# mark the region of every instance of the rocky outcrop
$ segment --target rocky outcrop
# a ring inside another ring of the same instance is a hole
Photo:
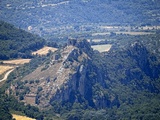
[[[73,50],[65,61],[64,64],[70,65],[68,67],[68,68],[73,71],[70,75],[69,73],[69,78],[66,83],[61,86],[61,89],[58,91],[56,93],[50,100],[50,105],[51,103],[54,107],[53,103],[58,102],[60,102],[62,105],[68,103],[72,104],[77,103],[83,103],[88,106],[90,106],[97,109],[115,106],[119,107],[119,103],[118,96],[114,95],[106,95],[109,94],[105,92],[104,89],[107,88],[106,82],[105,82],[107,75],[106,71],[99,66],[94,63],[93,57],[95,57],[93,51],[90,46],[88,42],[84,40],[77,42],[76,44],[75,41],[69,42],[76,46],[76,49]],[[99,60],[101,60],[101,56],[99,56]]]
[[[53,102],[57,102],[61,105],[68,103],[72,104],[77,103],[83,103],[89,106],[97,108],[104,108],[112,103],[112,101],[108,99],[105,95],[106,94],[101,94],[95,93],[95,89],[96,84],[100,85],[103,89],[104,88],[106,87],[105,80],[105,72],[97,66],[94,64],[93,59],[94,52],[92,49],[90,45],[86,40],[82,40],[70,39],[67,46],[53,54],[54,55],[50,57],[50,61],[41,66],[39,66],[36,70],[29,74],[24,77],[23,78],[19,84],[19,82],[15,82],[14,84],[19,87],[16,87],[16,91],[12,93],[18,98],[20,98],[19,100],[24,102],[27,104],[31,104],[32,101],[33,105],[37,106],[42,109],[42,108],[46,108],[54,104],[53,103]],[[35,94],[34,99],[30,100],[31,97],[28,95],[32,95]],[[24,88],[26,89],[21,89]]]
[[[66,84],[63,85],[59,91],[55,94],[50,101],[51,104],[52,102],[53,101],[57,101],[62,103],[62,104],[67,102],[72,103],[76,102],[80,103],[85,102],[87,101],[88,105],[93,107],[97,107],[98,108],[100,103],[101,105],[103,101],[104,102],[107,103],[107,99],[103,99],[102,102],[100,101],[99,100],[99,104],[97,103],[96,102],[100,99],[94,100],[93,97],[93,85],[98,83],[104,87],[105,87],[105,79],[104,79],[102,74],[100,70],[93,65],[92,60],[91,54],[93,54],[93,51],[89,44],[86,40],[82,40],[76,43],[72,41],[71,44],[76,46],[76,49],[73,50],[65,61],[64,64],[67,64],[70,70],[73,70],[72,74],[70,74]],[[91,74],[95,74],[95,76],[91,76]],[[94,79],[92,78],[90,77],[94,77]]]
[[[152,78],[158,78],[158,73],[160,73],[160,66],[154,66],[152,63],[155,61],[157,61],[155,56],[153,59],[153,56],[151,56],[147,49],[139,42],[134,42],[136,43],[132,44],[128,52],[128,55],[132,57],[135,61],[136,60],[137,63],[140,68],[146,75],[151,77]]]
[[[159,93],[159,89],[156,84],[152,84],[159,78],[160,72],[160,65],[158,61],[159,61],[153,54],[152,55],[141,42],[136,42],[132,44],[126,50],[115,52],[114,54],[110,54],[106,55],[106,59],[108,59],[111,61],[108,61],[109,65],[108,67],[109,67],[111,64],[112,68],[108,68],[108,73],[108,79],[111,81],[115,81],[113,80],[119,81],[123,85],[132,87],[135,90],[146,90],[150,92]]]
[[[120,105],[120,95],[116,94],[117,89],[113,90],[115,86],[119,87],[124,85],[132,87],[134,89],[146,89],[152,92],[159,92],[154,85],[153,85],[146,79],[144,79],[149,77],[155,79],[159,74],[159,67],[153,64],[156,58],[150,56],[149,52],[147,50],[143,45],[139,43],[135,43],[127,50],[115,52],[113,54],[111,52],[105,55],[94,52],[91,47],[89,43],[85,40],[79,40],[71,39],[66,47],[60,50],[52,56],[50,62],[48,62],[47,67],[43,66],[38,67],[35,71],[26,76],[22,80],[23,82],[16,86],[16,91],[22,99],[24,98],[23,102],[27,103],[26,95],[35,94],[35,105],[42,109],[50,106],[57,107],[56,104],[59,106],[65,106],[66,104],[71,106],[77,103],[83,103],[80,105],[89,106],[98,109],[109,108],[114,106],[119,107]],[[56,60],[54,56],[58,56]],[[20,89],[24,87],[26,89]],[[25,94],[23,97],[22,93]]]

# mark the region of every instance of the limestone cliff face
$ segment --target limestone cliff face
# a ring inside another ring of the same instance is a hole
[[[100,102],[98,97],[97,95],[97,99],[93,99],[93,86],[98,83],[99,84],[103,86],[101,87],[105,87],[105,80],[102,74],[103,72],[99,70],[96,66],[94,66],[92,62],[92,58],[91,54],[93,54],[93,51],[90,46],[87,42],[83,40],[83,41],[80,42],[75,44],[76,48],[76,49],[71,52],[71,53],[65,61],[64,64],[69,65],[69,69],[73,71],[71,72],[73,73],[69,74],[69,78],[67,81],[55,95],[51,98],[50,103],[54,102],[52,101],[57,101],[65,104],[66,102],[73,103],[75,102],[80,103],[87,101],[88,105],[93,107],[97,107],[98,108],[100,106],[106,107],[106,104],[103,103],[107,103],[107,100],[104,96]]]
[[[118,106],[119,106],[118,96],[114,95],[105,95],[108,94],[104,90],[107,86],[105,81],[107,78],[107,74],[105,70],[100,67],[104,66],[97,66],[94,62],[93,57],[95,57],[93,51],[90,46],[89,43],[83,40],[83,41],[76,43],[71,43],[77,47],[73,50],[65,61],[64,64],[68,66],[68,68],[73,72],[69,74],[69,77],[66,83],[61,86],[60,90],[58,90],[54,96],[50,99],[50,103],[57,102],[61,103],[62,105],[68,103],[74,104],[75,103],[83,103],[88,105],[86,106],[91,106],[91,107],[99,109],[100,108],[112,107],[113,105]],[[101,60],[101,57],[97,59]]]

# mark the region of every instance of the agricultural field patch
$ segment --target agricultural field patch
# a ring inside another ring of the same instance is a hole
[[[5,64],[12,64],[16,65],[21,64],[29,63],[31,59],[17,59],[15,60],[11,60],[1,61]]]
[[[1,75],[7,71],[15,67],[11,66],[0,65],[0,75]]]
[[[142,35],[155,34],[152,32],[116,32],[116,34],[121,34],[134,35]]]
[[[109,51],[112,46],[111,44],[105,44],[101,45],[97,45],[91,46],[94,50],[98,50],[100,52],[105,52]]]
[[[92,36],[98,36],[98,35],[102,36],[106,35],[110,35],[110,32],[100,32],[98,33],[93,33]]]
[[[105,41],[105,39],[93,39],[92,42],[100,42]]]
[[[41,49],[37,51],[33,52],[32,51],[32,55],[37,55],[35,54],[42,55],[46,55],[49,51],[50,49],[53,53],[54,52],[58,49],[56,48],[46,46]]]
[[[35,119],[24,116],[16,115],[17,114],[12,114],[13,118],[15,118],[17,120],[37,120]]]
[[[117,31],[119,32],[116,31],[112,33],[118,34],[122,34],[133,35],[142,35],[155,34],[154,32],[141,32],[137,31],[139,32],[133,31],[126,31],[128,32],[124,31]],[[109,32],[102,32],[100,33],[93,33],[92,36],[102,36],[111,35],[111,33]]]

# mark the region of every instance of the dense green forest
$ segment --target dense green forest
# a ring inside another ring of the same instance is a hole
[[[156,25],[158,26],[160,22],[159,19],[160,2],[157,0],[99,0],[101,1],[93,0],[55,0],[39,1],[27,0],[29,1],[21,0],[6,0],[1,2],[0,6],[1,10],[0,18],[3,20],[15,25],[16,26],[26,30],[30,26],[32,26],[31,32],[38,34],[45,38],[53,39],[56,35],[61,38],[65,36],[65,38],[69,34],[75,33],[77,32],[82,33],[98,31],[100,25],[104,25],[117,26],[115,25],[122,26],[151,26]]]
[[[0,111],[1,117],[0,115],[0,120],[11,120],[13,119],[11,114],[11,110],[14,111],[18,111],[22,113],[27,116],[31,117],[32,118],[36,118],[38,120],[43,120],[43,115],[38,109],[38,108],[28,105],[24,105],[24,103],[19,103],[13,96],[9,96],[5,95],[1,90],[0,93],[1,91],[0,98]]]
[[[2,21],[0,21],[0,54],[0,59],[3,60],[11,59],[16,58],[31,58],[31,52],[41,48],[45,45],[45,40],[41,38],[36,35],[34,35],[25,31],[21,29],[19,29],[15,27],[14,26]]]
[[[2,9],[1,19],[26,29],[29,25],[36,27],[41,28],[56,26],[58,25],[59,27],[67,25],[81,24],[92,23],[107,23],[112,25],[115,24],[121,24],[119,25],[126,24],[124,25],[128,24],[141,25],[139,24],[147,25],[151,25],[151,23],[155,25],[159,24],[159,18],[158,20],[159,15],[158,12],[160,8],[160,4],[158,0],[128,0],[130,1],[124,0],[99,0],[101,1],[93,0],[86,0],[88,1],[80,0],[68,0],[69,2],[64,1],[66,0],[49,0],[41,2],[39,1],[33,1],[31,0],[27,1],[23,0],[19,1],[20,0],[15,0],[12,2],[11,0],[7,0],[5,1],[1,1],[1,5],[0,5]],[[67,4],[63,4],[57,5],[57,3],[69,3]],[[55,6],[51,6],[47,4],[55,4]],[[47,21],[51,21],[48,25]],[[44,8],[43,5],[47,5]],[[89,14],[84,14],[87,13]]]

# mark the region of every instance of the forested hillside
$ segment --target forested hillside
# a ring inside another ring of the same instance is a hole
[[[121,42],[124,43],[129,40],[126,45],[122,44],[126,47],[121,48],[122,45],[112,48],[108,53],[100,53],[97,51],[92,51],[89,44],[85,40],[78,43],[74,42],[72,48],[76,47],[68,56],[63,62],[63,59],[53,63],[50,61],[54,54],[51,54],[47,57],[38,57],[31,61],[31,63],[20,68],[13,72],[8,81],[8,83],[12,83],[12,87],[15,86],[15,90],[11,94],[19,98],[19,100],[24,100],[26,95],[35,93],[36,95],[35,105],[41,108],[41,106],[47,107],[44,113],[44,119],[53,118],[57,113],[59,119],[68,119],[66,120],[75,119],[79,120],[101,119],[159,119],[160,109],[160,83],[159,85],[160,77],[160,68],[159,53],[154,51],[159,51],[159,38],[159,34],[154,35],[131,37],[121,35]],[[56,74],[56,66],[60,64],[65,78],[61,77],[60,73]],[[66,81],[58,88],[54,87],[57,82],[55,80],[64,80]],[[66,50],[72,46],[59,50],[59,54],[63,54],[68,51],[62,52],[62,50]],[[49,94],[52,89],[57,90],[55,94]],[[39,72],[31,72],[38,70],[37,67],[43,65],[41,66]],[[67,71],[71,71],[68,75]],[[22,80],[21,76],[25,76]],[[50,71],[54,70],[54,72]],[[39,74],[37,78],[37,74]]]
[[[27,32],[21,29],[19,29],[15,27],[14,26],[2,21],[0,21],[0,54],[0,58],[1,60],[5,60],[13,58],[30,58],[31,56],[31,52],[41,48],[44,46],[45,42],[45,40],[37,36]]]
[[[135,25],[142,24],[159,24],[159,16],[160,2],[157,0],[128,0],[130,1],[124,0],[99,0],[101,1],[93,0],[54,0],[36,1],[28,0],[30,1],[20,0],[22,1],[17,0],[11,1],[12,0],[8,0],[4,1],[1,1],[1,19],[5,20],[14,24],[20,27],[25,28],[29,26],[29,25],[34,26],[38,26],[43,25],[40,27],[43,27],[49,25],[55,25],[53,26],[60,25],[65,25],[81,23],[81,24],[86,23],[99,23],[120,24],[137,24]]]
[[[82,32],[86,32],[90,31],[97,30],[99,25],[116,25],[123,26],[127,25],[130,26],[134,26],[159,25],[160,21],[159,17],[160,17],[159,10],[160,12],[160,4],[159,0],[97,0],[67,0],[69,1],[63,0],[43,0],[37,1],[27,0],[29,1],[21,0],[6,0],[1,2],[0,6],[1,10],[0,18],[3,20],[13,24],[23,29],[27,30],[30,25],[31,31],[44,37],[48,38],[54,34],[70,34],[78,31]]]
[[[61,115],[65,118],[70,119],[105,119],[115,120],[116,119],[154,119],[156,120],[160,118],[159,113],[160,115],[160,101],[159,103],[160,95],[160,70],[159,49],[159,44],[160,46],[159,40],[160,36],[158,35],[150,35],[146,37],[144,36],[140,36],[136,38],[131,42],[128,41],[128,45],[124,48],[115,50],[113,49],[104,55],[96,53],[92,54],[92,67],[87,71],[86,78],[88,78],[88,81],[86,81],[87,86],[86,93],[83,97],[78,94],[78,91],[74,91],[79,95],[75,95],[75,98],[78,98],[73,105],[72,103],[74,96],[70,97],[71,101],[67,104],[62,102],[61,106],[59,106],[59,109],[54,109],[60,111]],[[71,107],[67,107],[68,113],[63,114],[65,110],[66,106],[73,106]],[[96,109],[94,110],[89,108],[86,110],[87,105]],[[57,108],[56,104],[54,102],[53,107]],[[76,102],[79,100],[80,104]]]
[[[14,120],[11,114],[11,110],[12,112],[15,111],[20,111],[18,112],[24,115],[24,116],[26,115],[32,117],[30,118],[35,118],[41,120],[43,119],[43,115],[42,114],[38,109],[38,108],[30,106],[30,105],[25,106],[24,103],[19,103],[13,96],[9,96],[5,95],[0,89],[0,113],[1,117],[0,115],[0,120]]]

